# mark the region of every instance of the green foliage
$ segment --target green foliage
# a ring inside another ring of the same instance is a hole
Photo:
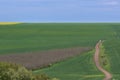
[[[108,71],[111,71],[109,58],[107,54],[105,52],[105,47],[104,47],[102,43],[100,46],[100,63],[103,68]],[[101,42],[103,43],[105,41]]]
[[[50,79],[47,75],[43,74],[39,75],[40,74],[36,74],[35,77],[36,80],[49,80],[47,79],[51,80]]]
[[[19,65],[14,64],[6,63],[1,62],[0,65],[0,80],[35,80],[31,72],[29,71],[23,67]]]
[[[2,62],[0,62],[0,80],[53,80],[46,75],[44,74],[37,75],[33,75],[31,71],[29,71],[25,68],[19,65],[15,64],[8,63]]]

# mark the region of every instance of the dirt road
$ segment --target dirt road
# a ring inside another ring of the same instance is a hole
[[[96,49],[94,57],[94,61],[96,65],[97,68],[103,73],[104,73],[105,77],[103,80],[111,80],[112,78],[112,74],[109,73],[109,72],[102,68],[101,64],[100,66],[100,62],[99,59],[100,61],[99,57],[100,51],[100,47],[99,49],[101,42],[102,44],[101,39],[96,45],[95,49]]]

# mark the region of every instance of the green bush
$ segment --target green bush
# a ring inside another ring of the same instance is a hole
[[[8,63],[0,62],[0,80],[35,80],[34,75],[33,77],[32,72],[29,71],[25,68],[19,65]]]
[[[46,75],[45,74],[37,75],[32,74],[32,72],[27,70],[25,67],[15,64],[8,63],[4,62],[0,62],[0,80],[54,80],[52,79],[51,79]]]
[[[33,75],[35,76],[35,80],[51,80],[47,75],[43,74],[39,75],[40,74],[35,74],[37,75]]]

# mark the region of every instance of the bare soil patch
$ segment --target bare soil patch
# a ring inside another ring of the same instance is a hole
[[[6,62],[10,62],[23,65],[24,66],[29,69],[36,69],[49,66],[54,63],[64,60],[71,57],[76,56],[84,52],[91,50],[93,48],[87,47],[76,47],[78,48],[74,48],[60,49],[52,50],[44,51],[36,52],[24,53],[14,54],[0,55],[0,61]]]

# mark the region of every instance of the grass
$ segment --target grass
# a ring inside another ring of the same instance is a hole
[[[102,55],[105,55],[105,58],[109,64],[104,68],[106,68],[113,74],[113,78],[116,80],[119,80],[120,78],[120,68],[119,70],[120,64],[120,24],[118,23],[71,23],[35,23],[37,24],[31,23],[22,23],[24,24],[8,25],[0,25],[0,54],[6,54],[24,52],[37,51],[53,49],[58,48],[64,48],[82,46],[89,46],[94,47],[96,43],[100,40],[104,40],[103,46],[102,49]],[[44,73],[45,73],[53,77],[56,77],[61,79],[62,80],[102,80],[104,76],[104,75],[97,70],[93,62],[93,55],[94,51],[92,51],[84,54],[62,62],[56,64],[51,67],[43,69],[38,70],[33,73],[39,74]]]
[[[60,79],[61,80],[103,80],[101,79],[105,76],[100,72],[99,72],[97,68],[95,67],[93,59],[94,51],[89,51],[91,52],[85,53],[83,54],[73,58],[65,61],[63,62],[58,63],[54,65],[51,67],[39,70],[34,71],[35,74],[40,74],[42,73],[47,74],[52,77],[56,77]]]
[[[120,79],[120,29],[119,25],[112,25],[112,27],[114,31],[115,35],[114,33],[113,37],[110,38],[112,39],[110,39],[106,41],[105,40],[104,46],[105,44],[105,49],[106,49],[105,53],[108,54],[109,59],[111,66],[111,71],[114,76],[115,79],[118,80]]]
[[[30,23],[22,23],[24,24],[10,25],[0,25],[0,54],[6,54],[24,52],[36,51],[52,49],[59,48],[77,47],[78,46],[90,46],[94,47],[97,41],[101,39],[106,39],[110,37],[112,36],[110,35],[114,33],[111,32],[112,29],[108,26],[111,24],[100,24],[98,23],[94,24],[90,23],[86,24],[74,23],[42,23],[38,24]],[[108,32],[105,31],[108,30]]]
[[[62,80],[94,80],[92,79],[97,80],[102,80],[104,76],[104,75],[100,73],[96,68],[95,70],[95,65],[90,62],[91,60],[89,59],[93,59],[93,55],[90,51],[90,53],[87,53],[81,56],[77,57],[74,58],[61,63],[55,65],[49,68],[41,69],[39,72],[39,70],[34,73],[40,74],[41,73],[45,73],[51,76],[60,78]],[[118,80],[120,79],[120,68],[119,70],[120,62],[120,46],[119,48],[120,44],[119,40],[120,38],[120,30],[119,26],[120,24],[110,24],[108,25],[104,24],[104,28],[102,24],[98,25],[102,27],[99,28],[99,30],[100,32],[97,32],[98,30],[97,28],[95,32],[96,34],[96,36],[100,37],[99,34],[99,33],[102,34],[100,35],[105,34],[105,35],[101,37],[101,40],[104,40],[104,42],[102,46],[101,47],[101,51],[102,55],[106,56],[105,57],[104,59],[107,61],[107,65],[102,65],[102,66],[113,74],[113,79]],[[107,33],[102,33],[104,32],[100,29],[101,28]],[[90,39],[94,39],[96,38],[92,36]],[[97,26],[95,27],[94,28],[94,29],[99,27]],[[92,25],[88,26],[91,27],[91,26]],[[89,32],[90,34],[92,33],[90,32]],[[89,28],[88,29],[91,31]],[[87,43],[87,40],[86,41]]]
[[[103,44],[101,44],[100,47],[100,63],[103,68],[108,71],[111,71],[111,68],[109,67],[111,67],[108,55],[105,53],[105,48]],[[101,42],[104,43],[104,42],[105,41]]]

